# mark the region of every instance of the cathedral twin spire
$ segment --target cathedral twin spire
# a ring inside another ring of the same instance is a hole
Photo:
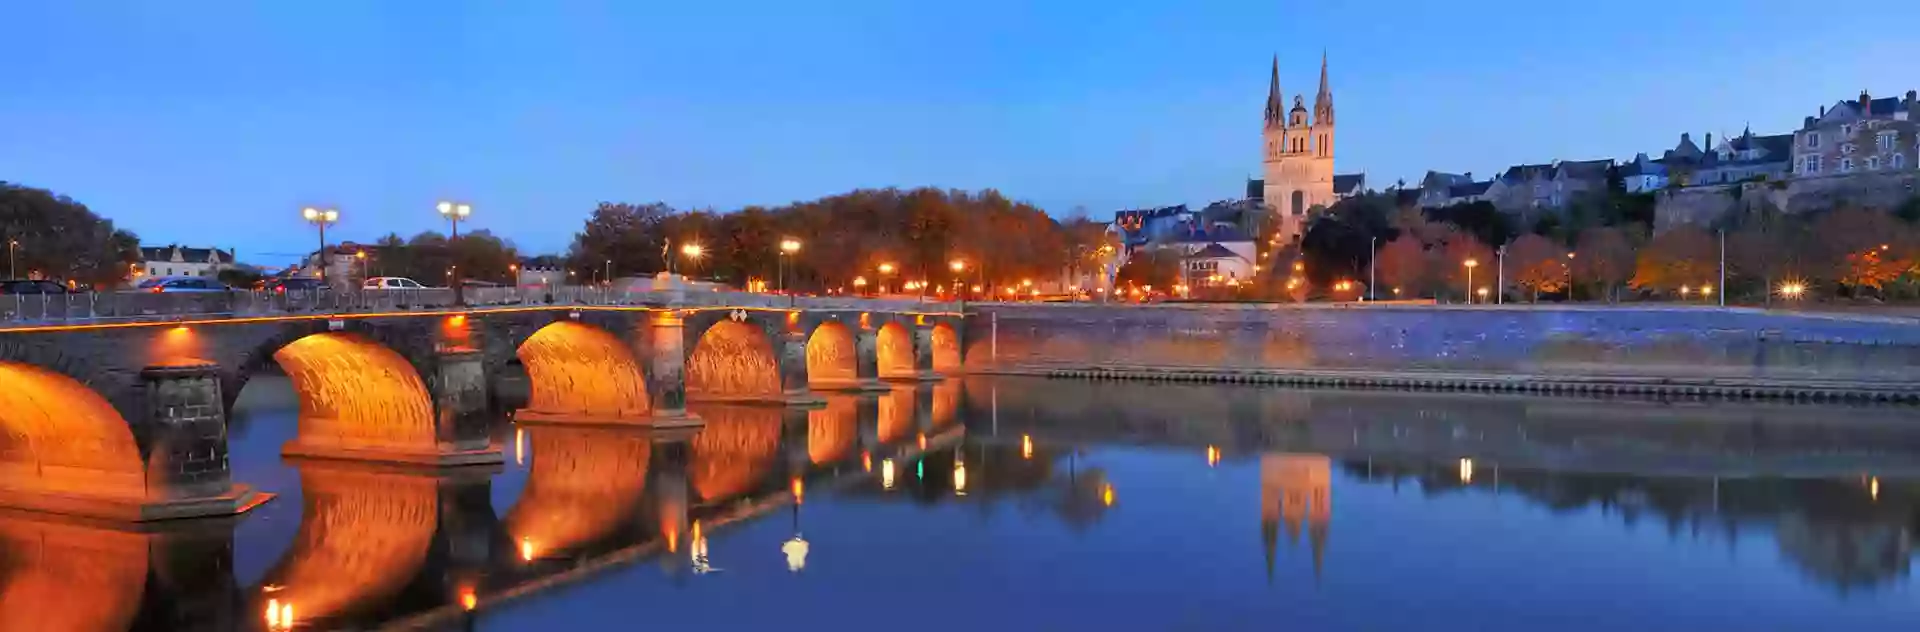
[[[1274,55],[1269,93],[1265,107],[1265,120],[1268,127],[1283,128],[1288,126],[1287,117],[1288,110],[1285,106],[1284,95],[1280,88],[1277,55]],[[1314,116],[1312,125],[1330,125],[1334,123],[1334,106],[1328,78],[1327,58],[1323,52],[1322,65],[1318,92],[1313,110]],[[1296,103],[1300,100],[1297,96]]]

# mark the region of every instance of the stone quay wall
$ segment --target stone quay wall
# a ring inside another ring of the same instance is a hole
[[[1920,321],[1904,318],[1705,307],[1352,305],[1202,305],[989,304],[970,306],[964,360],[968,372],[1090,377],[1297,383],[1337,386],[1534,391],[1613,392],[1703,396],[1787,397],[1920,401]]]

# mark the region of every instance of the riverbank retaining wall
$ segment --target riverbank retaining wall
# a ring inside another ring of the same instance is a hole
[[[1684,394],[1785,395],[1920,399],[1920,321],[1907,318],[1686,306],[1450,306],[1323,304],[1295,305],[1205,305],[989,304],[970,307],[964,359],[968,372],[1043,374],[1082,377],[1152,377],[1214,381],[1296,381],[1329,385],[1537,390],[1609,390]]]

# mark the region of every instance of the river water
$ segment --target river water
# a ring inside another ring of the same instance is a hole
[[[10,554],[0,620],[39,629],[309,629],[403,627],[493,630],[597,629],[1234,630],[1240,629],[1421,630],[1911,630],[1920,625],[1920,600],[1910,575],[1920,509],[1920,413],[1907,409],[1296,390],[1262,387],[971,378],[865,395],[836,395],[819,411],[694,406],[710,425],[695,435],[498,423],[506,465],[452,474],[281,459],[277,448],[293,436],[299,408],[283,379],[257,378],[244,393],[230,435],[234,476],[280,497],[214,532],[230,553],[153,538],[151,572],[115,578],[71,556]],[[104,542],[93,528],[47,521],[45,541]],[[49,602],[100,615],[55,617]]]

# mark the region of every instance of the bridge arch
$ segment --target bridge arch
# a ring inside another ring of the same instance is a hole
[[[691,439],[688,468],[691,486],[703,504],[725,500],[754,490],[770,475],[779,456],[783,417],[782,409],[732,404],[705,404],[690,409],[705,420],[706,426]]]
[[[0,487],[25,492],[130,500],[148,498],[147,466],[130,425],[109,402],[88,386],[63,373],[23,363],[0,361]]]
[[[931,329],[930,337],[932,368],[935,372],[947,375],[954,375],[960,371],[962,364],[961,345],[958,333],[952,324],[942,321],[934,324]]]
[[[526,371],[530,388],[527,410],[543,414],[622,419],[647,416],[651,410],[642,363],[628,344],[601,327],[561,319],[541,327],[516,348],[515,353]]]
[[[816,465],[822,465],[846,458],[853,453],[858,443],[858,397],[850,395],[835,395],[827,398],[824,406],[808,411],[807,428],[807,450],[809,461]]]
[[[394,349],[361,334],[344,332],[323,332],[302,336],[272,351],[272,358],[287,373],[299,398],[300,412],[297,441],[302,448],[324,450],[373,450],[424,453],[435,452],[438,444],[433,397],[413,364]]]
[[[876,356],[878,376],[883,379],[914,379],[918,376],[915,366],[915,356],[913,336],[909,327],[897,321],[890,320],[880,325],[877,333]]]
[[[854,388],[859,385],[858,370],[858,348],[853,330],[841,322],[829,320],[818,324],[808,337],[806,348],[806,366],[810,389],[843,389]]]
[[[637,510],[646,489],[652,449],[651,438],[642,431],[607,428],[533,424],[521,427],[533,449],[525,490],[502,521],[522,560],[527,561],[567,553],[598,541],[638,515]]]
[[[777,356],[765,328],[756,323],[724,317],[700,332],[686,363],[686,391],[688,400],[729,401],[779,401],[783,396]]]
[[[305,461],[295,464],[300,473],[302,502],[299,526],[290,548],[266,575],[260,601],[288,607],[293,619],[304,625],[350,617],[383,606],[406,588],[427,564],[442,510],[442,485],[439,479],[398,469],[369,468],[335,462]]]

